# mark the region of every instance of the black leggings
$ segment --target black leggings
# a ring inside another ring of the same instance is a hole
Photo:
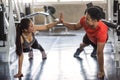
[[[43,47],[39,44],[37,40],[35,38],[35,41],[31,47],[30,49],[30,47],[26,48],[23,49],[23,52],[28,52],[32,50],[31,48],[40,50],[42,53],[44,51]]]
[[[35,41],[31,47],[34,49],[39,49],[42,53],[44,51],[43,47],[39,44],[37,40],[35,38]]]
[[[87,44],[87,45],[91,44],[95,50],[96,48],[97,50],[97,44],[95,44],[91,41],[89,39],[86,33],[83,38],[83,43]],[[108,39],[108,34],[107,36],[106,43]]]

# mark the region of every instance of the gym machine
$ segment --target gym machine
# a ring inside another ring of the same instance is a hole
[[[10,58],[9,57],[9,52],[10,54],[9,50],[10,52],[9,38],[8,36],[10,36],[9,33],[9,27],[10,27],[8,22],[6,10],[6,6],[5,2],[1,2],[3,1],[1,0],[0,5],[0,79],[4,80],[5,78],[7,80],[11,78],[7,78],[11,75],[8,73],[10,73],[9,69],[10,67],[8,61],[9,63]]]
[[[7,33],[6,32],[4,23],[5,21],[4,22],[5,15],[4,10],[5,12],[4,7],[4,6],[1,2],[0,7],[0,41],[4,42],[2,43],[4,44],[0,44],[0,47],[5,47],[5,42],[7,39]]]
[[[8,45],[7,41],[8,37],[8,32],[7,30],[8,26],[7,22],[8,24],[8,22],[5,16],[5,7],[2,1],[2,0],[0,2],[0,53],[1,57],[0,55],[0,61],[8,61],[8,52],[7,48],[8,50]]]
[[[116,53],[115,54],[115,63],[117,74],[119,74],[120,72],[119,73],[120,67],[120,3],[118,3],[117,6],[117,26],[118,24],[116,31],[116,35],[117,37],[115,39],[115,47],[116,45],[115,49]]]
[[[12,10],[13,6],[12,8],[13,3],[12,1],[14,0],[9,1],[11,0],[9,0],[7,4],[6,1],[2,2],[2,0],[1,0],[0,5],[0,61],[5,62],[12,62],[16,60],[17,58],[15,52],[15,41],[16,33],[15,24],[13,16],[13,8]],[[8,12],[7,10],[8,7]]]
[[[109,7],[113,6],[113,14],[111,16],[112,21],[117,25],[114,29],[113,27],[113,39],[111,40],[113,40],[112,44],[113,42],[113,47],[114,53],[113,51],[114,55],[114,59],[115,63],[116,73],[118,76],[120,73],[120,0],[114,0],[109,4],[111,5],[107,7]],[[110,8],[109,10],[111,10]],[[110,0],[108,0],[108,1],[109,1]]]
[[[45,16],[49,16],[49,13],[44,12],[40,11],[42,12],[38,12],[31,14],[27,15],[23,17],[22,16],[22,20],[24,18],[31,18],[37,15],[41,14]]]

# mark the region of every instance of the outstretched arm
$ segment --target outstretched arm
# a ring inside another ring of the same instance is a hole
[[[50,23],[46,25],[37,26],[36,24],[34,27],[35,31],[39,31],[46,30],[53,27],[59,23],[57,22],[54,22]]]
[[[98,62],[99,68],[98,77],[104,76],[104,56],[103,52],[105,44],[106,43],[97,43],[97,52]]]
[[[60,17],[59,19],[62,24],[68,28],[73,30],[77,30],[82,28],[82,27],[79,22],[74,24],[68,23],[70,22],[65,22],[64,19],[63,14],[61,12]]]

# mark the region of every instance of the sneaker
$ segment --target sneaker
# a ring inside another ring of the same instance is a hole
[[[91,54],[91,57],[97,57],[96,54],[96,50],[95,48]]]
[[[44,51],[40,53],[42,53],[42,60],[48,59],[47,58],[47,56],[45,52]]]
[[[33,50],[29,51],[29,55],[28,53],[29,59],[33,59],[33,51],[31,51]]]
[[[80,53],[84,50],[82,49],[81,51],[80,48],[78,48],[74,54],[74,57],[78,58]]]
[[[80,56],[75,54],[74,53],[74,57],[77,58]]]

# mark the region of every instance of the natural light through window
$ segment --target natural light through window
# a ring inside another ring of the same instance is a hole
[[[35,2],[71,2],[72,1],[73,2],[78,1],[76,2],[81,1],[107,1],[105,0],[18,0],[20,2],[26,3],[30,3],[34,1]],[[14,0],[16,1],[18,1],[16,0]]]
[[[59,2],[57,1],[62,2],[68,1],[66,2],[73,1],[106,1],[104,0],[35,0],[35,2]]]
[[[28,3],[32,3],[33,0],[18,0],[19,1],[17,2]],[[16,1],[18,1],[16,0],[14,0]]]
[[[35,2],[58,2],[58,0],[35,0]]]
[[[59,0],[63,2],[64,1],[106,1],[104,0]]]

